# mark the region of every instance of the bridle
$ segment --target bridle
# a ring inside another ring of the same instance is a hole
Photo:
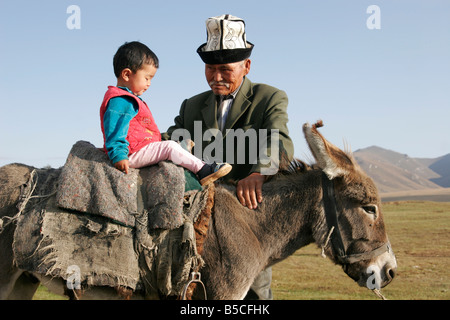
[[[328,178],[326,174],[322,171],[322,178],[323,200],[326,220],[329,230],[333,230],[330,239],[332,248],[338,261],[342,264],[349,264],[373,258],[390,251],[390,243],[389,241],[377,248],[371,251],[353,254],[348,255],[343,242],[338,222],[338,213],[336,203],[334,187],[333,181]]]

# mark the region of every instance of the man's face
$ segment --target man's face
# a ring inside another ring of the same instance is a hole
[[[243,77],[249,73],[251,63],[250,59],[246,59],[246,60],[234,63],[224,64],[205,64],[205,75],[208,83],[215,95],[227,95],[233,93],[240,85],[243,79]]]

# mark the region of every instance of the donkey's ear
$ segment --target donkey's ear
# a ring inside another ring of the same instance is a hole
[[[355,168],[352,159],[344,152],[329,142],[321,135],[317,129],[318,128],[324,126],[320,119],[316,124],[312,125],[305,123],[303,126],[303,130],[306,140],[313,155],[317,162],[317,165],[326,173],[330,180],[337,177],[341,177],[350,173]]]

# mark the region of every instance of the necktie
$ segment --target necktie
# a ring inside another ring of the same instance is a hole
[[[234,97],[231,95],[227,95],[225,96],[218,96],[218,105],[219,105],[217,114],[218,120],[218,125],[220,130],[223,131],[229,109],[233,101]]]

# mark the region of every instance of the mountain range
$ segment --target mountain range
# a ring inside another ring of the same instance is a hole
[[[374,181],[378,188],[380,193],[389,193],[401,191],[412,191],[417,190],[450,188],[450,153],[446,155],[436,158],[412,158],[407,155],[375,146],[357,150],[352,153],[354,157],[361,167]]]

